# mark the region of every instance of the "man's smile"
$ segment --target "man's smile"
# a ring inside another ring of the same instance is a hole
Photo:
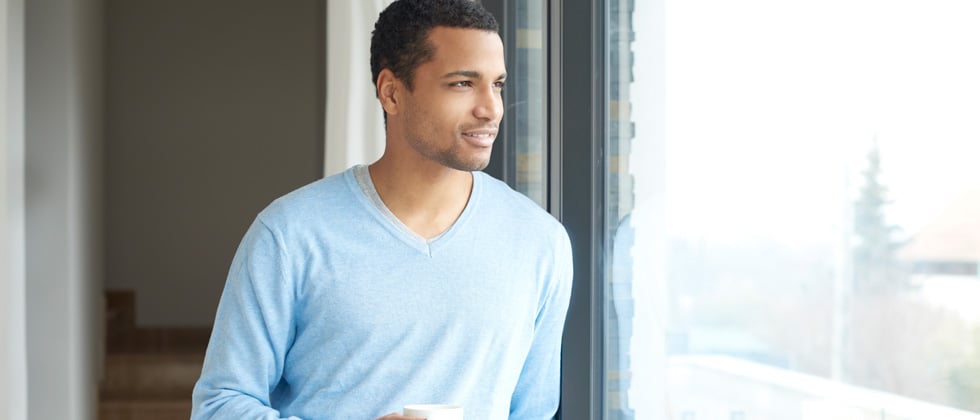
[[[490,147],[492,144],[497,134],[497,129],[478,129],[476,130],[471,130],[462,132],[462,136],[470,143],[481,147]]]

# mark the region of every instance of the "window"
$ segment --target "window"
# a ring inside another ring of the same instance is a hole
[[[592,419],[980,419],[980,252],[980,73],[980,5],[972,1],[941,0],[898,2],[875,0],[823,1],[605,0],[597,10],[601,46],[593,51],[606,59],[596,99],[602,106],[597,141],[603,163],[593,216],[601,222],[593,237],[595,288],[602,301],[586,308],[598,311],[600,348],[588,353],[602,361],[599,375],[598,398]],[[590,326],[587,316],[577,320],[579,329]]]
[[[544,208],[548,207],[548,178],[547,101],[547,32],[548,24],[545,0],[497,1],[484,1],[484,6],[498,17],[505,46],[508,71],[508,80],[504,94],[505,116],[491,162],[487,172],[504,180],[516,190],[526,195]]]

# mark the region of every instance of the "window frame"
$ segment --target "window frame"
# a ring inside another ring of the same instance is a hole
[[[607,239],[604,234],[605,160],[605,130],[607,114],[605,25],[606,21],[605,1],[587,0],[572,1],[550,0],[549,69],[550,98],[549,102],[550,176],[551,205],[549,209],[564,225],[571,239],[575,271],[572,294],[562,344],[562,390],[559,418],[572,420],[603,419],[605,386],[603,361],[604,335],[603,315],[605,310],[603,290],[604,250]]]
[[[547,60],[547,174],[547,210],[564,224],[571,239],[574,261],[573,289],[562,342],[561,383],[561,402],[557,418],[572,420],[602,419],[605,388],[603,358],[604,337],[603,322],[604,306],[603,283],[605,196],[605,133],[607,109],[605,70],[607,61],[604,32],[606,21],[605,2],[600,0],[546,0]],[[487,172],[514,187],[516,183],[516,132],[507,126],[506,117]],[[509,64],[516,58],[516,0],[482,0],[483,5],[498,18]],[[505,100],[509,92],[510,83],[504,90]]]

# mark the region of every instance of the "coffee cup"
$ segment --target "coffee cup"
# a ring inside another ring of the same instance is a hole
[[[405,406],[403,411],[405,416],[423,418],[429,420],[463,420],[463,407],[454,405],[438,404],[415,404]]]

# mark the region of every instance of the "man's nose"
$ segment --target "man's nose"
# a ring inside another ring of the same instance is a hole
[[[474,115],[478,118],[493,121],[497,121],[501,119],[504,111],[502,101],[501,92],[492,86],[481,90],[478,96],[478,102],[474,110]]]

